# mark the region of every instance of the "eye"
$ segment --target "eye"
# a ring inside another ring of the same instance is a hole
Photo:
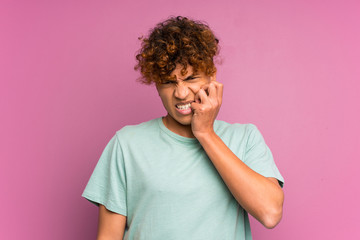
[[[198,76],[190,76],[183,81],[189,81],[194,80],[198,78]]]
[[[175,83],[174,81],[163,81],[162,84],[166,84],[164,85]]]

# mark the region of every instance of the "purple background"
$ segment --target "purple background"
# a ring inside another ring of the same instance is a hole
[[[252,123],[258,126],[273,153],[276,162],[285,179],[285,194],[284,215],[280,224],[272,231],[251,219],[254,239],[280,240],[317,239],[360,239],[360,198],[358,177],[360,145],[359,133],[360,47],[360,1],[287,1],[283,0],[267,1],[167,1],[163,0],[143,1],[39,1],[4,1],[0,2],[0,122],[0,203],[2,208],[0,222],[0,238],[9,240],[20,239],[54,240],[73,239],[96,239],[98,209],[80,196],[105,146],[116,131],[126,124],[136,124],[166,114],[154,87],[144,86],[135,81],[139,74],[133,70],[135,53],[140,45],[137,37],[147,34],[149,28],[170,15],[183,15],[207,21],[220,39],[222,64],[218,66],[218,80],[224,84],[224,101],[218,118],[229,122]]]

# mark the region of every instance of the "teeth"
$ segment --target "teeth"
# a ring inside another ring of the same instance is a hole
[[[177,105],[177,108],[181,110],[184,110],[190,108],[191,104],[192,103],[187,103],[189,104],[181,105]]]

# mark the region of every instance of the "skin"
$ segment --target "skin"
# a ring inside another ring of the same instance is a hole
[[[99,209],[98,228],[97,240],[118,240],[123,239],[124,231],[125,231],[126,221],[127,217],[117,213],[112,212],[107,209],[103,205],[99,205]]]
[[[164,125],[170,130],[184,137],[194,138],[194,132],[192,128],[195,127],[195,132],[203,129],[198,125],[202,125],[202,120],[193,122],[193,117],[193,113],[186,115],[180,114],[176,109],[175,105],[182,103],[192,102],[192,108],[196,107],[201,108],[201,106],[197,105],[200,101],[198,93],[204,93],[206,85],[215,80],[215,77],[206,76],[203,72],[193,74],[193,67],[188,64],[186,76],[182,76],[181,72],[182,66],[178,64],[176,68],[172,73],[171,76],[176,76],[176,80],[166,82],[161,84],[157,84],[156,86],[158,93],[167,112],[167,116],[163,118]],[[212,123],[205,119],[206,126],[210,126]],[[198,113],[201,113],[199,109]]]
[[[188,65],[187,72],[184,76],[181,73],[182,65],[177,65],[176,69],[172,72],[171,76],[176,76],[175,80],[156,85],[157,91],[168,114],[163,119],[164,124],[167,128],[175,133],[185,137],[193,138],[197,138],[200,143],[234,197],[241,206],[267,228],[273,228],[280,222],[282,215],[284,196],[283,192],[276,178],[267,178],[257,173],[251,169],[238,158],[224,143],[214,130],[213,125],[222,103],[223,85],[216,81],[216,76],[206,76],[203,72],[193,73],[193,68]],[[98,240],[122,239],[126,223],[126,216],[111,212],[102,205],[100,205],[99,212],[99,217]],[[184,115],[179,113],[176,109],[176,104],[191,102],[191,113]]]

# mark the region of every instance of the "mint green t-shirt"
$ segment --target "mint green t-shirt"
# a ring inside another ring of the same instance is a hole
[[[235,199],[230,192],[200,144],[197,139],[183,137],[172,132],[163,125],[162,118],[158,118],[137,125],[127,126],[116,132],[104,150],[82,195],[91,202],[97,205],[102,204],[109,210],[128,217],[123,240],[232,240],[252,239],[249,222],[248,215]],[[284,181],[274,162],[272,154],[256,126],[252,124],[230,124],[223,121],[216,120],[214,124],[215,131],[229,148],[246,164],[255,171],[264,176],[277,178],[282,186]]]

